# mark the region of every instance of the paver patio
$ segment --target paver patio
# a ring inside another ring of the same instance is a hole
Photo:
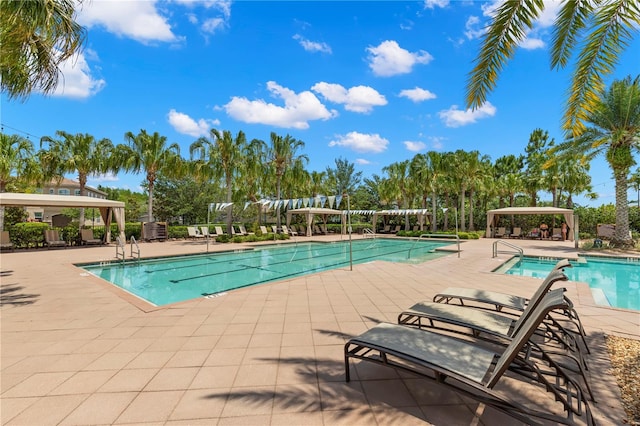
[[[399,312],[420,300],[428,300],[445,286],[472,286],[526,296],[532,294],[540,281],[532,278],[500,275],[489,272],[511,256],[491,257],[491,239],[464,242],[460,259],[455,254],[416,265],[375,262],[272,283],[227,292],[226,296],[198,299],[154,309],[77,268],[72,263],[114,259],[115,247],[85,247],[62,250],[17,251],[0,255],[2,288],[1,327],[1,421],[3,425],[176,424],[272,424],[346,425],[367,424],[515,424],[514,419],[462,397],[432,382],[369,363],[352,363],[353,381],[344,382],[343,346],[347,339],[383,321],[395,322]],[[611,375],[604,339],[604,333],[640,339],[640,313],[596,306],[586,283],[562,282],[583,321],[594,353],[588,358],[597,403],[591,404],[599,424],[622,424],[624,417],[616,381]],[[141,244],[142,256],[204,252],[206,245],[201,240]],[[576,258],[577,252],[570,242],[518,241],[528,255]],[[228,249],[232,246],[216,244],[210,250]]]

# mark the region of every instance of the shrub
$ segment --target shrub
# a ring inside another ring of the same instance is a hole
[[[12,225],[10,231],[11,239],[17,247],[21,248],[38,247],[44,244],[44,231],[50,229],[49,225],[45,223],[33,222],[23,222]]]

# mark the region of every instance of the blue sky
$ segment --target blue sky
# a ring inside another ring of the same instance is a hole
[[[86,133],[122,144],[125,132],[156,131],[180,145],[182,157],[188,157],[188,146],[212,127],[268,141],[271,131],[304,140],[309,170],[323,171],[341,157],[353,162],[364,175],[381,174],[382,167],[427,151],[478,150],[494,159],[507,154],[523,154],[531,131],[540,127],[561,142],[560,122],[572,69],[558,71],[549,69],[550,28],[560,3],[547,1],[547,9],[500,77],[497,88],[489,97],[487,103],[474,112],[464,109],[465,84],[479,47],[479,37],[496,2],[430,0],[419,2],[332,2],[126,1],[93,0],[84,3],[77,20],[89,29],[84,53],[63,66],[64,77],[54,96],[33,95],[25,102],[1,100],[3,132],[25,134],[38,145],[41,136],[55,136],[55,132]],[[578,199],[583,206],[614,202],[614,185],[605,161],[592,162],[592,183],[600,198],[594,202]],[[640,42],[638,37],[624,53],[612,79],[639,73]],[[138,190],[144,176],[120,174],[89,179],[89,183]]]

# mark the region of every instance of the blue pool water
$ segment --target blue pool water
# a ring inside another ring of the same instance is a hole
[[[272,245],[232,252],[212,253],[143,260],[138,262],[78,265],[93,274],[153,304],[158,306],[215,294],[237,288],[319,272],[349,265],[349,242],[331,243],[305,243]],[[421,262],[449,254],[435,249],[452,243],[421,240],[385,239],[373,239],[353,240],[352,247],[353,264],[377,260],[398,262]]]
[[[570,261],[573,267],[564,269],[569,280],[584,282],[590,285],[596,303],[615,307],[640,311],[640,260],[632,258],[609,258],[586,256],[576,261]],[[497,270],[507,274],[545,278],[559,259],[530,257],[525,256],[522,260],[515,259]]]

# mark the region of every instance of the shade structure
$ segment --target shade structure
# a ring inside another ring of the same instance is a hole
[[[347,211],[325,208],[309,207],[307,208],[291,209],[287,211],[287,226],[289,226],[293,215],[298,214],[305,215],[307,226],[306,236],[312,236],[312,227],[315,215],[319,215],[323,217],[323,221],[326,225],[328,215],[339,215],[341,219],[341,233],[346,234],[346,219]]]
[[[112,214],[115,219],[117,224],[120,238],[125,241],[125,203],[117,201],[84,196],[55,195],[43,194],[7,193],[0,193],[0,206],[47,207],[94,208],[99,209],[103,220],[106,225],[105,228],[106,241],[108,244],[111,240],[110,226]]]
[[[419,226],[421,231],[423,230],[423,226],[426,221],[430,221],[430,214],[427,209],[399,209],[395,210],[385,210],[377,211],[373,213],[372,224],[375,230],[377,226],[377,221],[379,217],[390,216],[405,216],[405,229],[408,230],[408,220],[409,216],[413,215],[417,216]]]
[[[567,209],[551,207],[510,207],[508,208],[496,209],[488,211],[487,214],[486,237],[491,238],[491,228],[497,224],[500,216],[509,215],[562,215],[564,218],[567,225],[571,231],[568,236],[570,241],[574,241],[574,236],[577,231],[575,228],[574,211],[571,209]]]

